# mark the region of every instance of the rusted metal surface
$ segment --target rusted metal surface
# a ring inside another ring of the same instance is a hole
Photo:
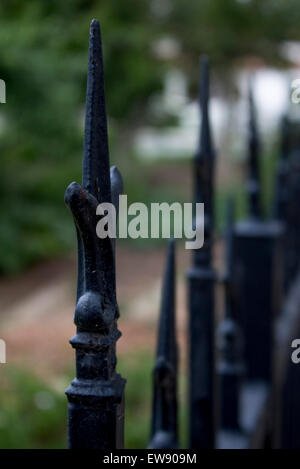
[[[93,19],[90,29],[90,40],[86,108],[82,185],[74,182],[67,188],[65,196],[66,203],[72,213],[76,227],[78,242],[78,276],[77,301],[74,317],[77,332],[70,342],[76,353],[76,377],[66,392],[69,403],[69,448],[112,449],[123,447],[124,406],[124,393],[125,381],[116,371],[116,342],[121,335],[116,325],[119,314],[116,295],[114,247],[111,238],[99,239],[96,234],[96,208],[99,203],[115,201],[122,190],[122,179],[116,168],[109,170],[109,159],[101,40],[99,23]]]

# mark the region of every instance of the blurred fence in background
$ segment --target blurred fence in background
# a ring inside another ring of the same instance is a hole
[[[194,161],[194,203],[205,203],[204,230],[205,235],[203,247],[192,252],[192,264],[187,274],[189,323],[188,331],[189,447],[194,449],[209,448],[297,448],[299,443],[296,421],[300,414],[300,407],[296,399],[300,372],[291,359],[290,343],[299,333],[299,309],[300,215],[299,209],[300,193],[298,128],[293,128],[286,116],[283,121],[281,150],[276,173],[277,182],[271,219],[265,219],[262,206],[262,184],[260,170],[261,147],[251,84],[249,89],[247,158],[248,174],[245,187],[248,203],[246,218],[236,223],[233,198],[227,203],[227,226],[224,241],[226,247],[225,274],[220,275],[212,265],[215,240],[215,219],[214,208],[216,159],[209,116],[209,70],[207,58],[202,58],[201,65],[200,103],[202,116],[198,147]],[[70,342],[76,352],[76,377],[66,392],[69,403],[69,448],[115,449],[123,447],[125,381],[116,371],[116,342],[121,334],[116,327],[119,313],[116,297],[114,243],[108,238],[98,239],[95,232],[97,203],[112,201],[117,208],[118,195],[122,193],[122,179],[116,167],[109,170],[109,160],[100,29],[97,20],[91,23],[82,186],[73,182],[67,189],[65,198],[74,218],[78,239],[78,275],[77,298],[74,321],[78,331]],[[149,448],[176,448],[181,445],[178,437],[177,386],[178,350],[176,337],[175,272],[175,241],[170,239],[168,252],[159,323],[156,360],[153,375],[153,399],[151,433]],[[216,314],[216,285],[223,284],[225,301],[223,318]]]

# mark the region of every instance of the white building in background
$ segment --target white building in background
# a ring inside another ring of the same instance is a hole
[[[166,127],[159,129],[152,127],[146,127],[140,130],[136,137],[136,152],[144,159],[156,159],[162,157],[168,157],[173,158],[187,156],[193,153],[196,147],[197,143],[199,123],[199,112],[198,103],[189,101],[187,94],[185,75],[179,69],[168,73],[165,80],[165,88],[162,96],[157,96],[153,103],[154,111],[158,113],[175,115],[178,119],[178,126]],[[223,115],[225,109],[220,101],[212,97],[210,102],[212,121],[214,125],[214,129],[218,134],[218,129],[225,118]]]
[[[300,118],[300,106],[292,105],[290,101],[290,90],[291,82],[296,78],[300,78],[300,43],[285,43],[282,48],[282,54],[289,59],[294,61],[295,67],[287,71],[270,68],[258,68],[255,72],[244,69],[237,74],[236,83],[239,93],[239,98],[235,101],[223,99],[212,96],[210,102],[210,111],[214,142],[220,156],[224,154],[230,154],[235,158],[242,158],[245,154],[245,143],[248,115],[248,88],[250,75],[253,79],[253,93],[257,111],[258,122],[263,142],[266,146],[273,140],[269,136],[277,131],[281,117],[288,109],[291,116],[295,118]],[[153,103],[155,112],[172,113],[178,117],[179,126],[159,129],[152,127],[147,127],[140,130],[136,137],[136,152],[142,159],[173,158],[187,156],[191,156],[196,149],[200,117],[197,101],[188,101],[186,82],[184,74],[176,69],[166,75],[164,94],[156,98]],[[294,59],[298,56],[298,64]]]

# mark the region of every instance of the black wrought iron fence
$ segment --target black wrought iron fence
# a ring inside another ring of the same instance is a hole
[[[215,186],[214,171],[216,157],[213,146],[209,116],[209,60],[204,57],[201,61],[201,78],[200,89],[201,129],[193,166],[194,202],[205,203],[204,246],[192,252],[190,268],[187,273],[188,353],[189,448],[237,448],[300,447],[300,440],[295,422],[300,415],[300,405],[295,403],[300,381],[298,368],[291,362],[289,339],[299,331],[300,315],[294,312],[298,293],[296,289],[300,255],[300,150],[290,137],[291,126],[287,117],[283,120],[281,153],[278,161],[276,190],[274,198],[274,216],[272,220],[264,220],[261,207],[260,142],[251,87],[249,93],[248,171],[246,185],[249,208],[247,218],[235,223],[234,201],[229,199],[227,206],[227,224],[224,240],[226,256],[225,263],[226,271],[223,277],[212,267],[214,244],[214,222],[213,203]],[[116,372],[116,342],[120,336],[117,326],[119,314],[116,296],[114,242],[111,238],[99,239],[96,234],[96,207],[101,202],[113,202],[117,209],[118,195],[122,193],[122,179],[116,167],[109,169],[109,159],[100,28],[97,20],[91,22],[87,91],[82,184],[73,183],[67,188],[65,200],[73,215],[78,239],[78,287],[74,321],[78,331],[70,341],[76,353],[76,377],[66,392],[69,403],[69,448],[123,449],[125,380]],[[159,324],[156,359],[153,374],[153,401],[149,448],[178,448],[177,375],[178,351],[176,340],[175,269],[175,242],[172,238],[169,242]],[[225,293],[224,318],[216,326],[215,313],[215,289],[217,281],[223,284]]]

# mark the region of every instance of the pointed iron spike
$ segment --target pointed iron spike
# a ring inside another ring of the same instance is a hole
[[[200,250],[195,250],[193,254],[195,264],[206,264],[210,262],[211,252],[211,237],[213,229],[214,220],[213,205],[213,189],[214,167],[214,153],[211,136],[209,116],[209,62],[206,56],[200,57],[200,76],[199,99],[201,118],[198,147],[195,155],[194,164],[194,179],[195,203],[205,203],[205,239],[204,248]]]
[[[200,81],[201,85],[199,99],[200,97],[201,121],[201,130],[200,134],[199,147],[197,157],[206,159],[206,157],[210,159],[213,155],[212,151],[210,130],[209,113],[208,109],[209,99],[209,62],[207,56],[202,56],[200,59]]]
[[[209,90],[210,86],[209,73],[209,61],[208,57],[204,55],[200,57],[200,61],[199,62],[200,66],[199,79],[200,84],[199,89],[199,106],[201,118],[200,132],[199,135],[198,148],[196,154],[196,159],[210,160],[214,158],[214,154],[212,145],[211,136],[209,113]]]
[[[249,151],[248,161],[249,167],[248,188],[249,198],[250,212],[250,216],[257,218],[261,218],[260,193],[260,187],[259,164],[259,141],[256,118],[253,96],[252,84],[250,82],[249,93],[249,146],[248,153]]]
[[[175,314],[175,253],[174,240],[170,238],[168,249],[165,274],[163,285],[162,298],[160,314],[156,361],[154,369],[154,391],[152,413],[152,420],[151,439],[148,448],[177,448],[178,444],[177,439],[177,350],[176,337]]]
[[[249,93],[249,138],[250,146],[252,145],[251,144],[256,146],[255,150],[256,150],[255,154],[250,156],[256,157],[256,160],[257,160],[258,156],[257,152],[258,146],[258,135],[256,117],[255,107],[254,103],[253,92],[253,88],[252,84],[250,84]],[[257,161],[253,161],[250,160],[250,164],[257,164]]]
[[[106,114],[103,65],[101,35],[99,22],[93,18],[90,27],[89,54],[86,105],[85,130],[83,160],[83,187],[96,197],[99,203],[111,201],[111,196],[109,166],[109,157]]]
[[[124,393],[125,381],[116,371],[116,342],[121,335],[117,327],[118,309],[115,284],[115,263],[112,240],[108,237],[101,239],[97,236],[96,229],[98,222],[96,210],[100,202],[111,202],[110,183],[109,156],[108,152],[101,49],[99,22],[93,20],[90,31],[90,54],[88,75],[83,174],[83,187],[74,182],[67,187],[65,201],[72,213],[76,226],[78,238],[78,290],[74,321],[77,327],[75,336],[69,341],[76,352],[76,377],[66,391],[69,403],[68,410],[69,447],[73,449],[118,449],[123,447],[124,408]],[[120,178],[116,170],[112,168],[112,178],[115,194],[120,190]]]
[[[214,224],[213,196],[214,182],[214,155],[210,130],[208,102],[209,96],[208,58],[201,58],[201,85],[200,100],[202,116],[198,149],[194,159],[194,203],[205,203],[204,226],[204,244],[202,248],[193,250],[192,257],[192,267],[188,270],[189,298],[189,350],[188,354],[189,366],[189,445],[191,449],[210,448],[215,447],[214,389],[214,300],[214,285],[216,277],[212,265],[213,232]],[[201,404],[198,398],[201,394]]]

